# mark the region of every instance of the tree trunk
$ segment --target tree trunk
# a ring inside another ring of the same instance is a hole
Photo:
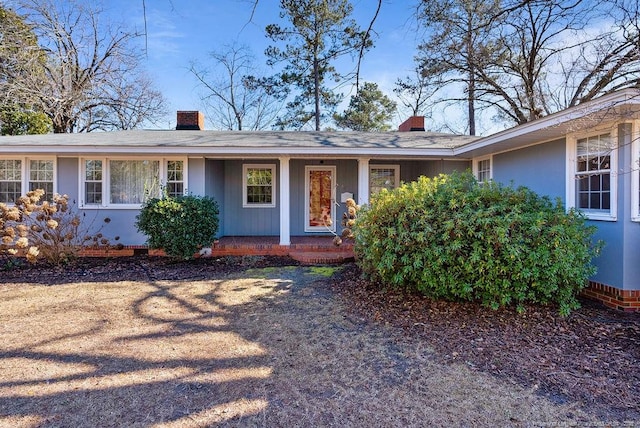
[[[315,109],[314,115],[315,117],[315,130],[320,132],[320,87],[319,70],[319,66],[317,57],[314,57],[313,69],[314,77],[314,87]]]

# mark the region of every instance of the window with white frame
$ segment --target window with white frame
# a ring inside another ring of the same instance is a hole
[[[0,202],[7,203],[14,203],[22,194],[22,160],[16,159],[0,159]]]
[[[41,200],[51,200],[54,192],[53,188],[54,176],[54,164],[53,160],[29,160],[29,190],[43,189],[45,193]]]
[[[492,178],[491,163],[491,158],[486,158],[484,159],[480,159],[475,162],[476,171],[476,177],[479,183],[489,182]]]
[[[137,207],[150,197],[161,197],[163,185],[166,189],[169,196],[177,196],[183,194],[185,187],[185,160],[145,159],[83,158],[82,184],[83,206],[88,207],[94,206],[123,207]]]
[[[372,195],[377,193],[384,189],[391,190],[399,186],[400,178],[400,169],[399,165],[370,165],[369,186],[370,194]]]
[[[245,164],[243,167],[243,207],[247,208],[254,207],[275,207],[276,168],[274,164]]]
[[[615,221],[617,217],[617,133],[614,127],[605,132],[593,133],[589,135],[568,135],[567,140],[567,186],[566,201],[567,207],[579,209],[590,219],[594,220]]]
[[[21,196],[31,190],[42,189],[45,193],[41,200],[51,200],[54,192],[55,161],[52,159],[42,159],[20,158],[18,159],[0,159],[0,202],[7,203],[14,203]]]
[[[172,197],[179,196],[184,194],[184,162],[182,161],[171,160],[167,162],[167,170],[166,191],[168,195]]]

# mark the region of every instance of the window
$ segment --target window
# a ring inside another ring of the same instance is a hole
[[[604,133],[577,138],[573,137],[568,139],[568,150],[575,150],[567,156],[571,164],[566,170],[570,171],[572,182],[567,187],[567,206],[577,208],[583,211],[588,218],[600,220],[615,220],[616,214],[616,180],[615,175],[617,158],[615,149],[617,136],[613,133]]]
[[[39,189],[43,189],[45,193],[42,199],[45,200],[51,200],[53,196],[53,183],[54,179],[53,164],[53,160],[29,160],[29,191]]]
[[[491,162],[491,158],[487,158],[483,159],[475,161],[475,174],[478,182],[482,183],[490,181],[492,179]]]
[[[82,183],[84,200],[82,205],[85,207],[98,206],[125,207],[136,207],[143,203],[147,197],[161,197],[162,187],[166,186],[166,191],[169,196],[175,196],[183,194],[185,187],[185,160],[140,159],[83,159]]]
[[[7,203],[14,203],[22,194],[22,160],[8,160],[0,159],[0,202]]]
[[[263,164],[253,165],[247,164],[243,166],[243,207],[275,207],[275,165],[269,165]]]
[[[54,192],[54,171],[55,161],[52,159],[26,159],[0,159],[0,202],[7,203],[14,203],[21,196],[31,190],[40,189],[44,190],[45,194],[41,200],[51,200]]]
[[[576,194],[576,207],[585,210],[610,210],[611,204],[611,138],[609,134],[603,134],[597,136],[579,139],[577,143]]]
[[[179,196],[184,194],[184,161],[167,161],[167,174],[166,191],[168,195],[172,197]]]
[[[110,172],[109,199],[109,204],[141,204],[146,198],[151,197],[158,196],[160,188],[159,166],[160,162],[156,160],[111,160],[109,163]]]
[[[376,194],[383,189],[391,190],[399,186],[400,176],[399,170],[400,170],[399,165],[371,165],[370,168],[369,185],[370,195]]]
[[[87,160],[85,163],[85,187],[84,191],[86,204],[102,204],[102,188],[103,166],[102,160]]]

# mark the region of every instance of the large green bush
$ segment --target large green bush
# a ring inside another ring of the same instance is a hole
[[[575,211],[565,211],[560,201],[553,202],[524,187],[515,188],[494,183],[478,183],[470,172],[444,175],[431,179],[425,177],[390,191],[384,191],[372,198],[371,205],[362,211],[357,221],[355,250],[365,275],[387,284],[416,290],[432,297],[459,300],[475,300],[493,308],[515,303],[520,311],[525,303],[559,303],[562,315],[580,306],[576,296],[596,270],[590,262],[599,253],[599,245],[591,244],[595,227],[586,225],[584,216]]]
[[[210,246],[214,240],[219,224],[219,210],[217,202],[213,198],[189,195],[185,196],[157,198],[150,199],[145,203],[136,219],[136,228],[147,236],[147,243],[150,248],[157,249],[163,249],[168,256],[184,259],[191,259],[203,247]]]

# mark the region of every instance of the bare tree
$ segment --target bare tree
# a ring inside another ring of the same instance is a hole
[[[419,47],[421,54],[418,59],[424,78],[436,82],[439,87],[461,85],[464,89],[464,96],[449,94],[440,99],[440,102],[465,102],[467,106],[468,133],[475,136],[476,130],[476,104],[478,100],[478,73],[485,69],[494,60],[503,40],[495,30],[502,22],[502,13],[499,0],[422,0],[417,9],[418,20],[429,26],[426,39]]]
[[[258,130],[265,129],[273,125],[281,108],[282,102],[274,93],[270,91],[268,85],[261,84],[264,80],[259,76],[255,64],[255,59],[248,46],[240,46],[232,45],[224,47],[221,51],[211,52],[209,56],[212,63],[209,67],[192,62],[190,68],[191,73],[196,77],[204,91],[201,99],[215,128],[231,130]]]
[[[31,74],[13,83],[13,90],[31,99],[52,120],[54,133],[96,130],[127,129],[139,126],[142,122],[159,118],[165,113],[164,101],[160,93],[154,89],[142,70],[134,45],[137,35],[122,27],[103,22],[101,10],[79,1],[57,2],[50,0],[22,0],[20,11],[36,35],[39,44],[46,57],[42,73]]]
[[[415,74],[404,78],[398,78],[396,82],[393,91],[404,108],[409,110],[411,116],[416,116],[420,115],[429,116],[428,110],[431,106],[432,98],[440,87],[439,82],[430,78],[422,73],[419,67],[414,70]]]
[[[457,83],[465,83],[465,97],[457,101],[469,104],[469,118],[473,113],[472,103],[491,110],[500,118],[512,123],[523,124],[567,107],[573,106],[614,90],[638,85],[640,81],[640,36],[638,21],[638,2],[631,0],[607,0],[595,3],[578,0],[447,0],[465,8],[466,13],[452,13],[457,9],[450,7],[441,8],[442,13],[436,15],[431,8],[425,16],[433,18],[437,29],[452,28],[457,30],[431,32],[420,58],[424,74],[440,76],[445,87]],[[493,1],[492,13],[481,12],[488,1]],[[470,43],[470,36],[486,36]],[[435,37],[455,35],[457,31],[458,37],[444,39]],[[432,5],[432,1],[422,0],[421,5]],[[443,53],[434,48],[443,45]],[[445,98],[451,102],[456,96]],[[430,24],[424,17],[422,23]]]

